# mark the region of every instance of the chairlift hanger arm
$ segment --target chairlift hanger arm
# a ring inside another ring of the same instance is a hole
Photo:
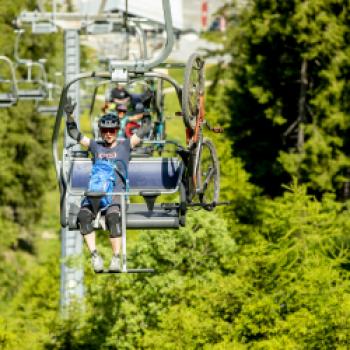
[[[44,64],[40,60],[38,61],[33,61],[32,59],[28,59],[20,58],[19,55],[19,47],[20,39],[25,30],[22,29],[18,29],[20,30],[16,30],[16,38],[14,48],[14,57],[18,65],[26,65],[28,69],[32,69],[34,67],[38,67],[41,73],[43,84],[47,85],[47,76]]]
[[[24,29],[18,29],[20,30],[15,30],[16,35],[14,47],[14,58],[17,63],[22,64],[26,64],[30,62],[31,64],[32,60],[28,59],[23,59],[19,57],[19,45],[20,39],[23,33],[24,33]]]
[[[111,69],[125,69],[129,72],[133,72],[140,73],[145,72],[157,66],[164,61],[168,57],[172,50],[174,43],[175,39],[174,37],[172,21],[170,4],[169,0],[162,0],[164,17],[165,22],[166,42],[164,47],[156,57],[150,59],[129,61],[117,60],[111,61]]]
[[[136,22],[135,25],[135,29],[138,37],[140,49],[141,57],[143,59],[147,59],[148,55],[147,48],[147,39],[144,31],[142,27],[139,22]]]

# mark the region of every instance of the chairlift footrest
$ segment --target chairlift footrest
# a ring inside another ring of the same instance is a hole
[[[181,206],[180,205],[179,203],[161,203],[160,206],[162,209],[169,210],[177,209]]]

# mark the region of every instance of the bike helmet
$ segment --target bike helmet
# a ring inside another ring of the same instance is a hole
[[[111,128],[111,129],[115,128],[119,128],[120,126],[119,118],[115,115],[111,113],[108,113],[100,118],[98,122],[98,127],[101,128]]]

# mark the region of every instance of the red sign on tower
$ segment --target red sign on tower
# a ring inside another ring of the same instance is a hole
[[[207,29],[208,15],[208,4],[207,0],[202,0],[201,7],[201,22],[202,28],[203,30]]]

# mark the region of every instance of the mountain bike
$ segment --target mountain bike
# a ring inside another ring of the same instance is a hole
[[[186,127],[186,140],[187,148],[178,151],[185,164],[184,184],[186,193],[187,204],[191,206],[199,205],[209,211],[213,210],[218,203],[220,190],[220,171],[219,162],[215,147],[211,140],[203,136],[203,128],[205,127],[209,130],[215,132],[222,132],[222,128],[212,128],[205,119],[204,98],[205,81],[204,76],[204,61],[198,54],[194,53],[190,57],[185,68],[184,81],[182,92],[182,114],[184,123]],[[199,203],[195,202],[198,197]]]

